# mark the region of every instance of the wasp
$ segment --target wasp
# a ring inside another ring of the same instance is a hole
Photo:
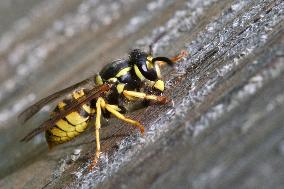
[[[149,48],[149,52],[145,52],[139,49],[135,49],[130,52],[128,58],[116,60],[108,64],[98,73],[82,81],[55,93],[42,99],[26,109],[19,115],[20,121],[25,122],[38,112],[42,108],[46,105],[63,96],[69,95],[56,105],[55,109],[51,113],[49,119],[45,121],[38,127],[26,135],[21,141],[28,141],[38,134],[44,131],[48,146],[51,148],[55,145],[67,142],[84,132],[89,125],[90,121],[94,120],[95,126],[96,148],[96,155],[94,161],[94,165],[98,160],[101,152],[100,139],[101,117],[109,118],[111,115],[139,129],[141,133],[144,133],[144,126],[137,121],[125,116],[130,110],[128,106],[130,102],[141,100],[148,103],[152,101],[163,104],[167,102],[167,98],[163,94],[165,87],[165,83],[162,78],[160,66],[167,65],[172,65],[188,54],[185,50],[173,58],[163,57],[152,57],[152,43]],[[85,84],[91,86],[90,88],[84,88]]]

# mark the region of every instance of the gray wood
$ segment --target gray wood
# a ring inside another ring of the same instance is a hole
[[[20,11],[16,14],[21,16],[22,22],[14,22],[12,17],[10,27],[1,28],[0,45],[0,151],[0,188],[194,188],[283,188],[284,184],[284,73],[284,3],[280,0],[217,1],[209,0],[150,1],[126,0],[110,1],[91,0],[79,1],[51,0],[31,6],[28,14],[25,7],[18,10],[13,7],[10,11]],[[24,125],[19,124],[16,117],[19,112],[33,102],[92,75],[97,72],[109,61],[126,56],[129,49],[138,47],[146,49],[153,39],[164,30],[168,32],[154,46],[154,55],[173,56],[181,50],[186,48],[191,54],[173,69],[166,67],[163,71],[167,86],[166,94],[173,102],[162,106],[151,106],[128,115],[138,120],[146,127],[146,133],[142,136],[131,127],[115,119],[105,120],[101,131],[103,156],[94,171],[88,171],[88,166],[95,153],[95,142],[92,127],[77,139],[48,151],[43,135],[36,137],[29,143],[19,143],[21,138],[48,116],[48,111],[41,111],[35,118]],[[0,19],[9,20],[8,16]]]

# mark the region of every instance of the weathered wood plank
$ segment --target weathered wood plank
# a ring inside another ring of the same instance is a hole
[[[14,32],[8,29],[6,34],[2,35],[0,42],[0,60],[1,64],[0,91],[0,135],[1,141],[0,188],[79,188],[262,188],[282,188],[284,175],[284,143],[283,119],[284,111],[284,34],[284,3],[279,0],[218,1],[214,0],[146,1],[129,0],[109,1],[67,1],[61,0],[44,3],[30,9],[39,17],[25,16],[32,27],[21,26],[21,32]],[[31,102],[75,82],[83,79],[98,71],[108,62],[116,58],[125,56],[129,49],[135,47],[146,47],[154,37],[166,29],[166,34],[155,46],[155,55],[172,55],[185,48],[190,52],[190,56],[173,69],[164,69],[167,86],[166,95],[173,100],[173,104],[149,107],[130,114],[145,125],[147,132],[141,137],[136,131],[114,119],[109,120],[102,129],[104,155],[96,170],[90,173],[86,171],[90,159],[94,153],[95,142],[92,131],[87,132],[77,139],[48,152],[42,136],[36,137],[31,143],[23,144],[17,141],[40,122],[46,116],[46,112],[41,112],[38,118],[23,126],[16,121],[15,115]],[[39,18],[43,22],[37,26]]]

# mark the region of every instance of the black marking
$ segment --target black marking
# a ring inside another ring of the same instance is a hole
[[[168,58],[166,57],[156,57],[152,59],[152,62],[155,63],[157,61],[161,61],[166,63],[170,66],[173,66],[174,64],[174,62]]]
[[[73,112],[77,112],[81,117],[85,119],[89,118],[90,114],[81,106],[78,110],[79,111],[75,111]],[[62,101],[62,102],[66,104],[63,108],[71,104],[75,101],[77,100],[73,98],[74,99],[67,98]],[[64,118],[61,119],[65,121],[70,125],[73,126],[77,126],[75,125],[69,121],[65,116]],[[57,105],[53,112],[56,112],[54,113],[58,112],[63,111],[59,109],[58,105]],[[89,106],[89,102],[88,104],[85,105]],[[70,115],[72,113],[71,111]],[[80,125],[82,123],[81,121]]]
[[[22,142],[26,142],[30,140],[36,135],[44,131],[50,130],[56,123],[59,120],[65,117],[75,110],[76,110],[84,104],[88,104],[90,101],[98,98],[105,94],[107,91],[108,93],[113,85],[114,84],[111,84],[107,83],[102,85],[96,86],[94,86],[88,95],[84,96],[84,98],[80,98],[74,103],[66,107],[62,112],[54,113],[49,119],[45,121],[37,128],[33,130],[29,133],[23,138],[21,140]]]
[[[119,60],[113,61],[113,62],[105,66],[100,73],[99,73],[101,77],[103,80],[104,81],[108,80],[110,78],[115,77],[118,72],[123,69],[127,67],[129,67],[129,62],[130,61],[121,59]]]
[[[76,132],[81,133],[85,132],[87,128],[86,128],[81,131],[75,130]],[[86,124],[88,124],[87,122]],[[75,135],[75,137],[76,137],[76,136]]]
[[[147,61],[148,54],[145,53],[138,49],[134,49],[130,54],[130,62],[132,65],[136,65],[144,77],[152,81],[154,81],[158,79],[157,73],[155,69],[155,67],[151,69],[148,69],[147,66]]]
[[[60,141],[54,141],[53,138],[56,137],[60,137],[55,135],[49,130],[48,131],[47,129],[46,134],[45,136],[47,141],[50,142],[55,143],[55,144],[59,142]]]
[[[78,111],[79,115],[83,117],[84,118],[88,118],[90,115],[82,106]]]
[[[68,132],[62,129],[57,125],[54,126],[54,127],[66,133]],[[56,136],[56,135],[55,134],[55,136]]]
[[[70,105],[71,104],[75,101],[77,100],[73,98],[73,97],[71,98],[67,98],[63,99],[63,101],[62,102],[66,104],[66,106]]]
[[[75,125],[70,122],[69,121],[65,116],[64,118],[61,119],[65,121],[70,125],[76,127],[76,125]]]

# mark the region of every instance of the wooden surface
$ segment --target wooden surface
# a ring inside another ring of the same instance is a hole
[[[52,0],[40,2],[29,0],[18,9],[11,5],[11,0],[5,0],[1,8],[10,14],[1,13],[0,42],[0,153],[0,188],[194,188],[283,188],[284,184],[284,35],[284,2],[280,0],[254,0],[242,1],[200,0],[176,1],[158,0],[154,1],[122,0],[115,1],[89,0]],[[45,119],[51,106],[46,108],[25,125],[21,125],[15,117],[24,108],[47,95],[98,72],[103,66],[112,60],[127,56],[129,49],[138,47],[146,49],[153,39],[165,30],[167,34],[155,44],[154,55],[172,56],[185,48],[191,54],[173,69],[167,68],[163,70],[167,88],[165,93],[173,102],[163,106],[153,106],[128,114],[145,125],[146,132],[142,137],[137,131],[115,119],[104,121],[102,146],[103,154],[100,162],[93,172],[88,172],[87,168],[95,150],[95,142],[92,128],[77,139],[48,151],[43,135],[36,137],[29,143],[20,143],[19,139]]]

